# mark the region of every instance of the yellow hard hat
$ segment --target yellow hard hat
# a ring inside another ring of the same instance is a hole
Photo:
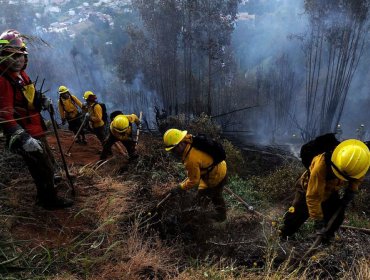
[[[166,151],[170,151],[172,149],[182,141],[187,134],[187,130],[183,131],[176,129],[170,129],[166,131],[163,137],[163,140],[166,148],[165,149]]]
[[[95,94],[91,91],[85,91],[83,98],[86,100],[91,96],[95,96]]]
[[[58,90],[59,94],[62,94],[70,91],[69,90],[66,86],[61,85],[63,86],[60,86]]]
[[[337,177],[342,180],[348,181],[348,177],[355,179],[358,179],[364,176],[367,172],[369,168],[370,162],[370,153],[368,148],[365,143],[356,139],[349,139],[342,142],[337,146],[333,152],[331,159],[332,163],[336,166],[332,166],[332,170]]]
[[[113,120],[110,126],[111,131],[114,130],[118,132],[118,133],[122,133],[126,131],[129,126],[129,121],[127,117],[123,115],[117,115]]]

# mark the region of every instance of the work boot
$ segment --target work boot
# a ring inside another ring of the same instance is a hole
[[[54,210],[67,208],[72,206],[73,205],[73,201],[69,199],[65,198],[60,198],[62,197],[55,196],[54,198],[47,200],[40,200],[36,203],[40,206],[47,210]]]

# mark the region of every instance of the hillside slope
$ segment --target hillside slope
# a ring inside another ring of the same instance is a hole
[[[351,231],[341,231],[335,243],[322,249],[303,267],[292,265],[288,258],[297,258],[305,253],[314,239],[303,232],[296,240],[281,243],[276,237],[276,230],[266,219],[247,211],[231,197],[227,196],[229,209],[227,221],[221,224],[209,222],[193,204],[195,192],[190,191],[180,197],[171,197],[156,207],[166,196],[167,191],[185,176],[182,165],[164,152],[160,137],[143,133],[138,146],[140,157],[136,162],[129,163],[125,153],[115,148],[113,157],[103,164],[99,159],[100,144],[93,135],[88,135],[88,146],[74,145],[67,160],[77,193],[74,206],[68,210],[46,211],[35,205],[35,188],[30,177],[21,162],[20,158],[5,152],[1,154],[2,179],[1,183],[0,232],[0,275],[4,279],[218,279],[292,279],[318,277],[332,277],[346,279],[369,276],[370,239],[367,234]],[[249,196],[242,196],[246,201],[252,201],[259,211],[277,221],[284,212],[287,202],[268,203],[256,191],[250,190]],[[236,192],[251,188],[247,180],[232,176],[229,187]],[[59,130],[60,138],[65,150],[69,147],[72,137],[68,131]],[[60,157],[54,135],[49,135],[48,140],[59,163]],[[70,197],[70,189],[63,179],[57,186],[61,194]],[[60,166],[58,173],[66,179]]]

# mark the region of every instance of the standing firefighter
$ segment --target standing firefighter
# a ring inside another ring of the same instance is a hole
[[[223,222],[226,218],[226,207],[222,192],[227,181],[227,164],[224,160],[214,165],[214,157],[194,146],[195,137],[187,132],[176,129],[170,129],[165,132],[163,138],[166,151],[171,151],[175,156],[180,157],[187,171],[187,177],[184,181],[180,183],[178,187],[172,190],[172,194],[177,194],[194,187],[198,187],[198,190],[196,199],[198,205],[205,209],[211,200],[214,205],[217,212],[209,217],[218,222]]]
[[[82,108],[82,104],[80,100],[75,96],[70,93],[68,87],[61,85],[58,90],[59,94],[58,108],[62,121],[63,126],[67,120],[68,124],[68,128],[76,135],[79,129],[82,124],[82,115],[78,108]],[[82,128],[77,138],[77,143],[87,144],[85,137],[85,134]]]
[[[113,118],[113,120],[110,125],[109,135],[105,142],[104,141],[103,150],[100,159],[105,160],[108,155],[112,154],[111,149],[112,145],[116,142],[119,141],[124,145],[127,150],[130,160],[136,159],[138,156],[136,152],[136,142],[133,140],[132,125],[134,123],[138,126],[140,125],[140,121],[137,115],[134,114],[128,115],[119,114]]]
[[[313,219],[316,233],[322,237],[322,242],[326,243],[330,241],[334,236],[335,231],[338,230],[344,219],[345,210],[357,191],[359,186],[368,170],[370,162],[370,156],[368,147],[361,141],[353,139],[349,139],[342,142],[331,152],[322,153],[314,157],[309,168],[301,177],[298,181],[296,187],[297,188],[294,200],[292,205],[284,216],[284,223],[280,233],[282,238],[293,235],[308,218]],[[327,229],[328,222],[333,218],[333,222],[331,227]],[[339,191],[344,188],[344,194],[341,199]]]
[[[34,85],[28,76],[24,71],[27,65],[27,51],[24,40],[18,31],[14,30],[7,30],[0,35],[0,118],[5,136],[6,134],[8,148],[13,152],[21,155],[26,163],[37,188],[37,203],[44,208],[49,210],[68,207],[72,205],[72,201],[58,197],[54,185],[54,171],[53,169],[54,159],[45,138],[45,127],[40,112],[43,107],[50,105],[50,100],[44,97],[36,91]]]
[[[105,127],[104,114],[107,114],[103,110],[102,106],[97,102],[97,98],[95,94],[91,91],[86,91],[83,96],[87,103],[88,116],[91,128],[103,146],[103,143],[105,139]]]

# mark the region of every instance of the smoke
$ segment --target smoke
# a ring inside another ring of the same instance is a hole
[[[275,60],[284,53],[288,55],[293,70],[295,74],[294,96],[293,105],[289,110],[289,119],[284,123],[279,125],[280,132],[276,134],[272,125],[275,121],[271,104],[272,96],[265,96],[266,103],[260,102],[258,107],[248,111],[237,117],[240,121],[239,129],[248,129],[255,132],[253,141],[260,143],[271,143],[276,144],[295,143],[300,134],[300,128],[304,127],[306,114],[305,103],[305,58],[300,37],[307,34],[309,27],[308,18],[304,11],[304,1],[282,0],[263,1],[259,0],[249,0],[239,7],[239,12],[243,13],[243,20],[239,20],[234,33],[233,46],[239,68],[244,71],[246,79],[251,79],[251,82],[256,82],[258,74],[258,69],[262,69],[265,73],[269,71]],[[370,104],[369,95],[369,64],[368,59],[370,46],[367,40],[364,52],[350,86],[340,123],[342,133],[338,135],[341,139],[354,138],[362,138],[367,141],[370,134],[370,125],[368,109]],[[327,22],[341,22],[346,20],[342,14],[342,21],[333,10],[332,13],[327,15]],[[264,92],[260,92],[260,99]],[[320,90],[318,94],[323,94]]]
[[[39,89],[43,80],[45,80],[43,90],[48,90],[46,94],[56,105],[59,98],[58,89],[61,85],[67,86],[72,94],[82,101],[84,92],[89,90],[97,95],[98,101],[106,104],[109,113],[115,110],[121,110],[125,114],[138,114],[143,111],[144,118],[151,128],[155,120],[153,107],[156,103],[162,108],[162,104],[156,93],[145,88],[142,82],[142,75],[138,74],[136,78],[132,84],[127,84],[119,78],[119,74],[116,67],[119,62],[122,49],[127,36],[123,31],[123,26],[115,26],[114,23],[121,23],[122,14],[115,13],[121,9],[117,6],[125,4],[117,2],[112,10],[98,6],[89,8],[85,7],[86,11],[80,11],[76,13],[64,10],[53,13],[45,13],[40,11],[40,7],[31,5],[27,13],[30,19],[35,14],[34,20],[29,22],[20,20],[14,25],[7,27],[7,23],[12,24],[11,18],[0,20],[1,31],[11,27],[30,37],[27,45],[29,54],[27,72],[33,81],[38,79],[37,88]],[[1,4],[2,11],[24,11],[21,5],[13,5]],[[48,10],[47,6],[41,9]],[[102,11],[112,14],[103,14]]]
[[[307,18],[304,13],[303,6],[303,1],[290,1],[286,0],[260,1],[248,1],[239,7],[239,12],[243,17],[237,22],[233,38],[233,47],[235,51],[236,60],[240,69],[244,72],[244,78],[258,85],[260,77],[266,84],[271,83],[271,71],[278,71],[274,68],[277,60],[284,55],[288,58],[291,69],[294,74],[294,100],[290,100],[292,106],[287,108],[288,121],[282,124],[275,124],[279,129],[279,133],[273,125],[275,121],[272,102],[275,94],[262,85],[256,88],[258,98],[254,102],[258,107],[245,111],[244,116],[239,116],[240,120],[239,130],[247,128],[254,132],[254,138],[247,140],[265,144],[296,141],[292,135],[300,135],[297,125],[293,123],[294,118],[303,119],[302,115],[296,116],[297,111],[303,113],[303,108],[297,109],[300,100],[297,96],[302,93],[304,70],[304,60],[300,42],[294,37],[304,33],[307,25]]]

